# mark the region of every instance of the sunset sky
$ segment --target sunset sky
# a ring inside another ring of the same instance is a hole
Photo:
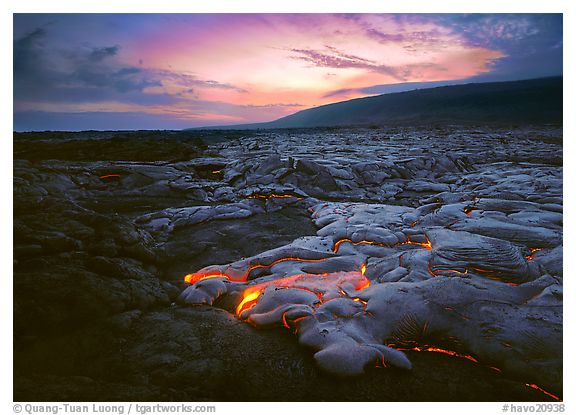
[[[268,121],[308,108],[332,102],[384,93],[449,84],[527,79],[562,74],[562,14],[515,14],[511,15],[461,14],[408,14],[400,15],[354,14],[350,15],[306,14],[15,14],[14,22],[14,130],[168,129]]]

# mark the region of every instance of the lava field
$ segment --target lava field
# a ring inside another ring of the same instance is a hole
[[[14,139],[14,399],[27,401],[92,400],[132,401],[538,401],[562,399],[562,254],[563,228],[562,130],[554,126],[466,126],[450,126],[239,131],[16,133]]]

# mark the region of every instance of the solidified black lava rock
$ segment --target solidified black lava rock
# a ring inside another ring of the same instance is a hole
[[[562,148],[555,137],[562,135],[555,127],[481,128],[453,127],[243,132],[173,132],[17,134],[14,139],[14,284],[15,400],[473,400],[542,400],[551,398],[526,384],[535,384],[556,396],[562,394]],[[248,289],[260,289],[260,296],[234,316]],[[412,370],[374,368],[376,360]],[[190,281],[216,273],[216,277],[191,285],[184,283],[186,273]],[[357,377],[341,378],[324,372],[346,375],[367,372]],[[297,331],[298,340],[283,325]],[[230,389],[230,377],[239,380]]]

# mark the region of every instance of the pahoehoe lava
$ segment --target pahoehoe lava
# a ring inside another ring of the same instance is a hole
[[[261,131],[121,133],[14,134],[14,399],[27,401],[58,400],[495,400],[520,401],[562,399],[562,157],[561,130],[555,127],[445,126]],[[238,388],[228,388],[230,376],[238,379]]]

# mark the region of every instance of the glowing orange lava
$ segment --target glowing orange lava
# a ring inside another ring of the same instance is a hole
[[[498,275],[498,271],[491,270],[474,267],[472,267],[472,270],[480,273],[483,274],[482,276],[493,281],[504,283],[511,286],[518,286],[518,283],[511,282],[507,281],[505,281]]]
[[[361,285],[359,285],[356,289],[357,291],[366,289],[367,288],[371,285],[370,280],[366,279],[365,280]]]
[[[360,272],[353,271],[351,272],[341,272],[330,274],[298,274],[289,276],[275,280],[267,281],[250,287],[245,290],[241,301],[236,310],[236,313],[239,317],[245,311],[254,306],[257,302],[260,295],[267,287],[272,286],[279,288],[288,288],[305,290],[315,294],[318,298],[318,303],[322,303],[327,292],[331,291],[331,298],[335,295],[341,297],[347,296],[347,293],[339,287],[345,284],[350,284],[357,291],[362,290],[370,286],[370,281]]]
[[[239,304],[236,309],[236,314],[239,316],[245,311],[251,308],[256,304],[259,297],[263,289],[259,289],[253,290],[249,289],[245,291],[242,301]]]
[[[466,206],[463,210],[465,214],[471,217],[472,216],[472,212],[478,209],[475,209],[469,206]]]
[[[542,250],[542,248],[529,248],[531,254],[525,257],[527,261],[530,261],[534,259],[535,255],[535,253]]]
[[[274,261],[269,264],[257,264],[250,267],[247,272],[242,275],[238,277],[229,276],[223,273],[217,273],[205,274],[201,272],[194,273],[188,274],[184,277],[185,282],[192,284],[204,279],[218,277],[222,277],[227,279],[231,281],[240,282],[246,281],[251,272],[256,269],[269,268],[279,263],[287,261],[310,262],[321,262],[326,260],[330,258],[309,259],[296,257],[286,257],[284,258],[280,258]]]
[[[344,284],[351,284],[357,292],[370,286],[371,282],[364,276],[368,265],[364,262],[358,271],[317,274],[297,274],[278,279],[265,282],[251,286],[243,292],[242,298],[235,311],[238,317],[242,317],[242,314],[256,305],[265,289],[270,286],[306,290],[318,296],[318,301],[315,305],[323,303],[324,295],[331,290],[332,297],[336,291],[337,296],[329,298],[347,297],[362,304],[365,310],[368,302],[357,297],[350,298],[346,292],[340,287]],[[480,364],[475,357],[450,350],[428,345],[408,347],[398,347],[394,344],[387,345],[401,351],[434,352],[465,359]],[[329,258],[313,259],[307,259],[295,257],[279,258],[267,265],[262,264],[252,265],[239,281],[245,281],[248,276],[253,269],[270,267],[284,261],[320,262]],[[223,278],[231,280],[230,276],[220,273],[194,273],[185,275],[184,280],[188,283],[193,284],[201,280],[212,278]],[[298,327],[294,328],[294,324],[309,317],[304,315],[288,322],[285,313],[282,316],[282,323],[286,328],[298,331]],[[354,245],[365,244],[383,246],[370,241],[362,241],[355,243],[348,239],[343,239],[336,242],[333,252],[337,252],[341,243],[348,242]],[[561,399],[535,384],[524,384],[558,401]],[[409,239],[401,244],[415,244],[432,250],[432,246],[429,240],[423,243],[413,242]],[[468,274],[468,268],[463,272],[458,270],[446,269],[435,272],[452,272],[462,274]],[[474,267],[473,270],[485,273],[493,271]],[[496,372],[501,373],[498,367],[486,366]],[[443,307],[447,310],[457,312],[451,307]],[[529,248],[534,253],[541,248]],[[501,343],[507,347],[512,347],[511,343]],[[386,363],[382,361],[382,366],[387,367]]]
[[[99,176],[100,179],[117,178],[121,177],[121,175],[119,174],[109,174],[105,175]]]
[[[243,297],[236,309],[236,313],[239,317],[245,311],[253,307],[257,302],[259,297],[265,288],[271,285],[277,286],[279,288],[294,288],[306,290],[311,292],[318,296],[319,302],[322,302],[324,293],[330,289],[345,283],[351,283],[356,291],[364,289],[370,286],[370,282],[364,275],[366,268],[366,264],[362,264],[359,272],[353,272],[329,274],[297,274],[255,285],[245,290]],[[324,261],[328,258],[313,259],[309,259],[294,257],[288,257],[284,258],[280,258],[267,265],[261,264],[254,265],[248,269],[248,271],[240,277],[235,278],[220,272],[206,274],[201,272],[188,274],[184,277],[184,281],[190,284],[194,284],[202,280],[213,278],[224,278],[235,282],[245,281],[252,270],[260,268],[267,268],[284,261],[319,262]],[[347,295],[344,291],[340,289],[340,295],[344,296]]]
[[[349,243],[353,245],[366,244],[368,244],[373,245],[374,243],[370,241],[362,241],[355,243],[351,242],[353,241],[349,239],[342,239],[340,240],[339,240],[335,243],[333,248],[333,252],[336,253],[339,251],[339,248],[342,243]]]
[[[349,243],[354,246],[363,245],[370,245],[384,247],[394,247],[400,245],[418,245],[424,248],[431,250],[432,248],[431,242],[428,240],[425,242],[415,242],[410,239],[410,236],[407,236],[407,240],[404,242],[398,244],[392,245],[387,244],[377,243],[373,241],[366,240],[362,240],[354,243],[351,239],[346,238],[338,240],[334,245],[333,250],[334,254],[338,252],[341,244],[345,243]]]
[[[516,283],[507,281],[503,281],[503,279],[495,274],[494,275],[494,271],[477,268],[472,268],[472,269],[481,273],[485,275],[482,276],[490,280],[495,281],[502,283],[504,283],[511,286],[517,286],[520,284]]]
[[[479,364],[478,360],[472,356],[458,353],[454,351],[427,345],[421,346],[417,346],[410,348],[406,348],[398,347],[394,344],[387,344],[387,346],[392,347],[398,350],[405,351],[432,352],[440,353],[448,355],[466,359],[478,364]],[[526,383],[525,385],[542,393],[554,399],[555,400],[560,401],[560,398],[553,394],[543,389],[536,384],[532,384]],[[498,373],[502,373],[501,369],[491,366],[486,366],[490,369]]]
[[[415,242],[411,240],[409,235],[408,234],[406,242],[401,243],[401,245],[418,245],[429,250],[433,249],[432,248],[431,242],[428,240],[425,242]]]
[[[395,348],[398,350],[410,351],[427,352],[435,352],[466,359],[476,363],[479,361],[472,356],[458,353],[454,351],[427,345],[422,346],[416,346],[412,348]]]
[[[560,401],[560,398],[545,390],[539,387],[539,386],[535,384],[531,384],[525,383],[526,386],[539,391],[552,398],[558,401]]]
[[[211,274],[199,276],[198,274],[195,273],[191,274],[187,274],[184,278],[185,283],[193,284],[201,280],[220,277],[223,278],[230,280],[230,277],[226,275],[218,273],[216,274]]]

